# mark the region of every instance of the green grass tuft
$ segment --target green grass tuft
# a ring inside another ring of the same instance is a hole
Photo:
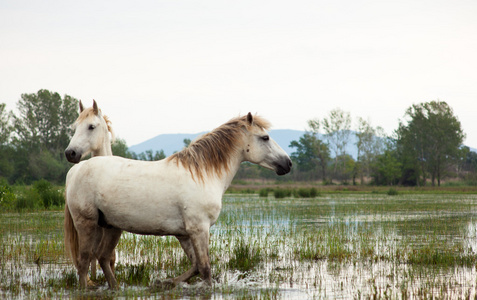
[[[231,257],[228,263],[228,268],[235,269],[240,271],[245,272],[249,271],[255,268],[263,259],[261,248],[255,244],[251,245],[247,243],[241,240],[234,246]]]

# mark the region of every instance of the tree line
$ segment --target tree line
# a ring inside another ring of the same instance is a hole
[[[292,141],[290,145],[295,151],[290,155],[295,165],[290,176],[281,177],[277,180],[312,181],[321,181],[325,184],[339,183],[344,184],[405,185],[422,186],[427,184],[440,185],[444,178],[458,178],[470,184],[477,184],[477,153],[462,145],[465,135],[457,118],[448,104],[442,101],[431,101],[413,105],[406,110],[403,118],[391,136],[386,135],[380,126],[373,127],[370,121],[359,117],[352,123],[351,114],[338,108],[333,110],[324,118],[308,120],[306,133],[296,141]],[[28,184],[41,179],[60,184],[64,183],[66,174],[71,166],[64,157],[64,150],[73,134],[71,126],[78,116],[78,100],[68,95],[61,96],[57,93],[39,89],[38,93],[22,94],[17,104],[17,114],[7,110],[5,104],[0,104],[0,178],[11,183],[23,183]],[[158,160],[165,157],[164,152],[151,150],[138,154],[129,151],[126,142],[117,138],[112,146],[113,154],[134,159],[149,160]],[[236,180],[253,179],[278,179],[272,172],[251,164],[243,164],[236,176]],[[350,145],[352,139],[357,150],[356,158],[346,152]],[[191,140],[184,140],[184,147],[188,146]]]
[[[75,98],[68,95],[61,96],[57,93],[42,89],[36,93],[22,94],[17,103],[17,114],[8,111],[4,103],[0,103],[0,180],[6,180],[10,183],[28,184],[43,179],[58,184],[63,184],[67,173],[72,165],[65,158],[64,152],[73,134],[71,126],[79,115],[79,101]],[[138,154],[129,151],[125,141],[118,138],[112,145],[113,154],[135,159],[150,160],[157,160],[165,157],[164,151],[148,152]]]
[[[462,144],[465,137],[461,124],[449,105],[442,101],[431,101],[413,105],[406,110],[403,119],[399,121],[399,127],[390,135],[386,135],[381,127],[373,127],[370,121],[358,117],[353,128],[351,114],[338,108],[331,111],[325,118],[308,120],[306,133],[296,141],[292,141],[290,145],[295,151],[291,155],[294,165],[290,178],[295,181],[321,181],[325,184],[358,184],[421,186],[429,185],[440,186],[443,179],[449,178],[459,180],[469,185],[477,185],[477,154]],[[244,179],[248,176],[272,178],[273,174],[262,171],[251,165],[247,165],[242,168],[247,170],[238,173],[238,178]],[[353,158],[347,151],[349,144],[353,135],[357,152],[357,157]]]

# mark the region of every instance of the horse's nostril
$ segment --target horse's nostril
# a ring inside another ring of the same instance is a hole
[[[68,161],[74,163],[78,163],[81,158],[81,154],[76,152],[75,150],[69,149],[65,151],[65,155]]]
[[[69,150],[65,151],[65,154],[67,158],[74,158],[76,156],[76,152],[73,150]]]

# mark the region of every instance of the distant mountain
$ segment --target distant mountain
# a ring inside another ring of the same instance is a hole
[[[162,134],[138,144],[133,146],[129,147],[129,150],[138,154],[144,152],[148,150],[153,150],[153,152],[163,150],[166,156],[169,156],[175,152],[179,151],[184,148],[184,139],[188,139],[193,140],[199,136],[204,134],[205,132],[193,134]]]
[[[167,156],[168,156],[184,148],[184,139],[188,139],[193,140],[205,133],[204,131],[200,133],[192,134],[162,134],[136,145],[131,146],[128,150],[138,154],[147,150],[158,151],[162,149]],[[283,129],[270,130],[270,135],[289,155],[297,149],[289,148],[290,142],[295,140],[298,141],[300,137],[304,135],[306,131]],[[355,136],[350,134],[350,141],[348,144],[346,152],[351,155],[356,159],[357,154]]]
[[[188,139],[193,140],[205,133],[204,131],[200,133],[190,134],[162,134],[136,145],[130,147],[129,150],[138,154],[148,150],[159,151],[162,149],[167,156],[168,156],[184,148],[184,139]],[[298,141],[300,137],[304,135],[306,131],[284,129],[270,130],[270,135],[289,155],[297,149],[288,147],[292,141]],[[350,134],[350,140],[346,148],[346,153],[350,154],[355,159],[357,158],[356,137],[354,134]],[[476,148],[470,148],[471,151],[477,152]],[[320,139],[324,139],[321,135]]]

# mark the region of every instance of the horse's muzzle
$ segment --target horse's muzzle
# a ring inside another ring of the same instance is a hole
[[[291,159],[288,157],[286,157],[286,158],[283,162],[279,163],[276,164],[276,174],[282,176],[280,175],[284,175],[290,172],[291,171],[292,163]]]
[[[65,151],[65,155],[68,161],[72,163],[79,163],[80,160],[82,155],[78,153],[72,149],[66,149]]]

